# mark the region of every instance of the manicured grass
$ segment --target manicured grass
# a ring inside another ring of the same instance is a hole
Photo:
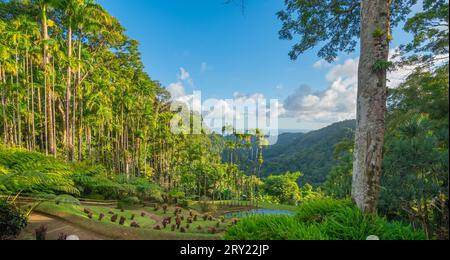
[[[139,223],[142,228],[133,228],[129,227],[131,214],[140,213],[141,211],[135,210],[120,212],[120,210],[107,208],[87,207],[92,211],[94,216],[93,219],[89,219],[83,211],[84,207],[69,205],[57,205],[54,203],[44,203],[37,208],[38,212],[53,216],[96,233],[109,237],[112,239],[143,240],[216,240],[221,239],[221,235],[217,234],[207,234],[203,232],[189,232],[183,233],[178,230],[172,232],[169,227],[165,230],[154,230],[153,225],[157,223],[148,217],[149,216],[143,218],[136,214],[136,222],[140,221],[145,224]],[[102,221],[98,221],[98,214],[105,212],[108,213],[110,210],[117,213],[119,217],[115,223],[110,222],[111,214],[105,214],[105,219]],[[128,217],[126,223],[129,222],[123,226],[119,225],[120,216]]]
[[[231,225],[231,221],[224,219],[223,223],[221,217],[215,217],[208,213],[201,213],[196,210],[192,209],[186,209],[182,208],[180,216],[183,216],[184,219],[181,226],[185,228],[187,233],[209,233],[210,228],[216,228],[217,233],[221,233],[225,231],[224,229]],[[175,214],[174,214],[176,207],[172,206],[168,206],[165,214],[164,210],[160,207],[156,212],[154,208],[147,207],[145,210],[159,216],[163,218],[171,217],[173,222],[175,218]],[[190,216],[190,212],[197,216],[197,221],[193,221],[193,222],[189,224],[189,229],[186,228],[187,224],[188,224],[187,220]],[[210,215],[214,218],[211,220],[204,220],[203,216],[208,216]],[[171,230],[171,227],[172,223],[166,227],[165,230]],[[162,225],[161,224],[161,229],[164,229]],[[216,226],[219,222],[219,227]],[[197,228],[202,227],[199,229]]]
[[[105,222],[110,224],[119,225],[119,221],[121,217],[125,217],[126,220],[123,226],[130,227],[131,222],[135,221],[143,228],[152,228],[156,221],[147,216],[141,217],[141,212],[136,210],[126,210],[123,212],[117,209],[102,207],[83,206],[69,205],[65,204],[57,205],[54,203],[45,203],[37,209],[43,210],[48,209],[46,210],[58,211],[68,213],[82,218],[100,222]],[[92,220],[88,216],[84,211],[85,208],[91,210],[93,214]],[[119,215],[115,223],[111,221],[111,216],[115,215],[115,214]],[[101,221],[99,221],[99,217],[102,212],[104,215],[104,217]],[[133,213],[135,216],[134,220],[131,220]],[[110,215],[110,212],[115,213]]]

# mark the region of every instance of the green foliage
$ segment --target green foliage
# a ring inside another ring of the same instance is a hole
[[[380,204],[380,211],[389,217],[410,221],[423,227],[429,237],[438,236],[443,239],[448,238],[448,232],[441,232],[448,229],[448,211],[443,207],[448,199],[448,142],[449,92],[448,64],[432,71],[418,71],[414,73],[400,86],[390,92],[390,105],[387,119],[388,127],[385,144],[384,177],[382,181],[382,190]]]
[[[80,201],[72,196],[68,195],[60,195],[55,198],[54,199],[55,203],[58,204],[78,205],[81,205]]]
[[[288,171],[293,172],[300,170],[304,175],[299,181],[299,185],[302,186],[308,183],[315,187],[322,185],[326,180],[332,168],[340,163],[333,154],[334,147],[343,140],[353,139],[353,131],[356,126],[356,120],[349,120],[331,125],[325,128],[307,133],[282,134],[279,136],[277,144],[269,146],[265,152],[265,160],[261,171],[263,176],[267,176],[270,174],[281,174]]]
[[[379,38],[384,36],[386,32],[386,31],[380,28],[376,28],[373,33],[373,37],[375,38]]]
[[[392,62],[385,60],[376,60],[372,67],[372,71],[376,73],[384,72],[391,69],[392,68],[394,64]]]
[[[350,200],[338,200],[330,198],[325,197],[325,198],[314,200],[304,202],[299,204],[298,211],[296,216],[297,220],[301,222],[312,223],[321,223],[324,219],[326,217],[335,213],[341,209],[353,206]]]
[[[140,198],[134,197],[126,197],[122,199],[118,202],[118,208],[122,209],[131,208],[135,207],[136,206],[141,203],[139,199]]]
[[[44,193],[63,194],[65,193],[75,195],[79,195],[80,191],[76,188],[74,183],[71,178],[71,170],[70,166],[55,159],[36,152],[31,152],[21,149],[0,147],[0,165],[6,173],[1,175],[0,190],[6,193],[15,194],[20,192],[25,193]]]
[[[27,224],[27,219],[25,215],[15,206],[5,201],[0,200],[0,240],[6,240],[13,239],[19,235],[23,228],[25,228]]]
[[[126,177],[120,175],[109,177],[103,166],[84,164],[86,163],[77,163],[74,167],[74,174],[71,176],[77,186],[82,192],[82,196],[86,197],[99,196],[104,199],[118,200],[131,196],[137,197],[141,200],[146,201],[161,202],[163,201],[162,196],[163,194],[160,187],[149,180],[145,178],[132,178],[128,180]]]
[[[361,10],[361,6],[359,1],[333,0],[318,1],[300,0],[286,0],[284,10],[278,12],[278,17],[282,21],[283,25],[279,33],[281,39],[290,40],[299,39],[289,54],[292,59],[296,59],[300,55],[316,46],[320,46],[318,56],[330,62],[335,60],[339,52],[354,52],[360,36],[361,26],[360,16]],[[400,22],[411,12],[411,7],[418,1],[414,0],[409,0],[405,1],[393,1],[391,4],[391,25],[395,26]]]
[[[238,224],[230,228],[227,232],[224,238],[228,240],[327,240],[328,238],[321,230],[318,225],[307,225],[298,221],[294,217],[280,216],[256,216],[254,217],[246,218],[239,221]]]
[[[413,34],[413,40],[409,43],[403,46],[402,49],[404,52],[404,57],[407,62],[424,62],[429,63],[440,62],[442,61],[448,64],[449,38],[449,2],[446,0],[423,0],[423,10],[416,13],[406,21],[404,28],[405,31]],[[447,57],[443,59],[443,55]]]
[[[301,191],[296,181],[303,175],[299,172],[293,173],[285,173],[287,174],[276,176],[270,176],[264,180],[264,192],[268,195],[274,197],[278,199],[280,203],[295,205],[300,201],[301,197]]]
[[[204,213],[209,212],[216,212],[218,208],[218,206],[207,198],[208,197],[202,197],[198,203],[200,211]]]
[[[339,143],[335,145],[334,154],[334,158],[338,161],[337,165],[332,168],[328,176],[326,181],[322,187],[326,195],[339,199],[343,199],[347,198],[351,196],[352,175],[353,167],[353,158],[354,138],[350,139],[344,139]]]
[[[374,235],[383,240],[422,240],[426,238],[422,231],[414,231],[411,226],[406,225],[400,222],[389,222],[384,218],[372,215],[365,215],[349,201],[344,201],[325,198],[317,200],[313,200],[300,204],[297,215],[293,217],[279,216],[261,216],[242,219],[236,226],[230,228],[225,236],[226,239],[252,240],[281,240],[285,239],[300,240],[319,240],[323,239],[332,240],[366,240],[369,236]]]

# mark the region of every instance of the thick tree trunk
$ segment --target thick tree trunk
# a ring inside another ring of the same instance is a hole
[[[387,94],[386,81],[387,69],[389,50],[390,28],[390,0],[362,0],[361,28],[361,49],[358,80],[357,118],[356,137],[353,177],[352,197],[360,209],[365,213],[376,213],[378,204],[380,189],[380,179],[382,171],[383,152],[385,125],[386,99]]]

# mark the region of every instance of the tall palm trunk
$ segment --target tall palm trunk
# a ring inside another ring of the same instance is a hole
[[[20,70],[18,62],[19,62],[18,49],[17,45],[16,44],[15,54],[16,60],[15,58],[16,76],[16,106],[17,126],[16,144],[20,147],[22,145],[21,126],[21,121],[20,104],[20,100],[19,87],[20,89],[19,83],[20,85],[19,78],[19,72]]]
[[[6,83],[6,78],[5,71],[3,70],[1,64],[0,67],[0,84],[1,82],[3,86],[2,93],[2,109],[3,127],[3,131],[4,131],[3,135],[4,140],[4,144],[7,144],[8,142],[8,125],[6,111],[6,104],[7,106],[6,98],[7,94]]]
[[[67,74],[66,97],[65,108],[66,115],[65,116],[65,129],[66,137],[67,153],[67,157],[68,161],[73,161],[73,149],[74,149],[72,141],[72,134],[70,122],[70,114],[71,92],[71,88],[72,72],[71,67],[72,45],[72,28],[70,20],[69,22],[67,40],[67,45],[68,51],[67,55],[68,59]]]
[[[31,124],[32,138],[31,143],[32,141],[32,149],[35,150],[36,148],[36,138],[35,119],[35,95],[34,88],[33,61],[32,56],[30,59],[30,70],[31,90]]]
[[[78,49],[77,82],[77,95],[79,98],[79,108],[80,106],[79,115],[78,136],[78,160],[81,161],[83,160],[83,150],[82,152],[83,136],[82,134],[83,130],[83,98],[81,82],[81,62],[82,38],[82,34],[80,31],[80,35],[78,41]],[[74,117],[73,124],[74,126],[75,124],[75,116],[77,104],[75,102],[74,106],[73,119]]]
[[[366,213],[376,213],[380,190],[380,179],[382,171],[383,150],[385,127],[385,119],[387,92],[386,84],[389,49],[390,29],[390,0],[363,0],[361,3],[362,14],[361,15],[361,46],[358,83],[357,120],[354,169],[353,170],[353,178],[352,197],[360,209]]]
[[[26,97],[27,103],[27,113],[26,117],[27,129],[27,139],[26,137],[27,143],[27,148],[32,151],[31,138],[31,119],[30,114],[31,116],[31,110],[30,105],[31,99],[30,94],[31,94],[29,81],[29,60],[28,49],[26,49],[26,54],[24,63],[25,75],[26,82],[27,88],[27,99]]]
[[[47,8],[45,4],[42,8],[42,30],[44,45],[43,61],[44,73],[44,84],[45,94],[46,126],[45,134],[46,138],[46,152],[56,156],[56,148],[55,141],[53,133],[54,133],[54,128],[52,102],[53,97],[52,96],[52,92],[50,86],[50,81],[48,65],[49,65],[49,50],[48,41],[49,37],[48,33],[47,14]]]

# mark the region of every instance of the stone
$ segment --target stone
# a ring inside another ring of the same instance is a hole
[[[76,235],[69,235],[68,237],[67,235],[66,241],[78,241],[81,239]]]

